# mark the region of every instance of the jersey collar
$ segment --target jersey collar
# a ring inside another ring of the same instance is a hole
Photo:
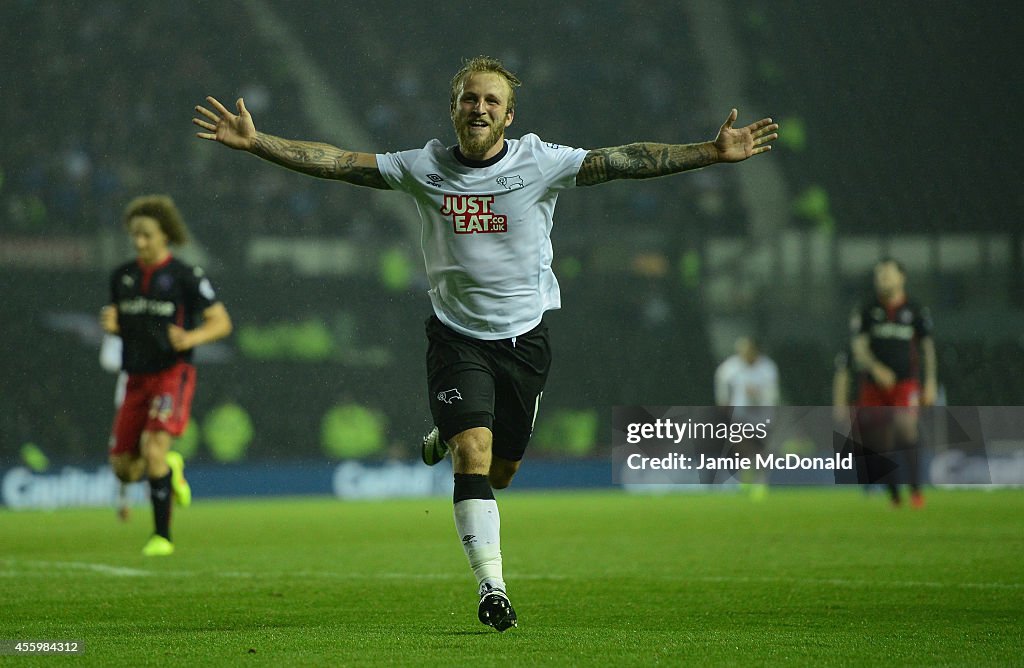
[[[136,257],[136,263],[139,268],[146,272],[152,272],[167,266],[173,258],[173,254],[168,254],[163,260],[153,265],[145,265]]]
[[[891,302],[887,302],[880,297],[876,297],[878,303],[889,312],[897,311],[908,303],[907,295],[904,293],[901,297]]]
[[[508,144],[507,140],[503,140],[503,146],[500,152],[491,158],[486,160],[475,160],[468,158],[462,154],[458,146],[454,146],[453,154],[456,160],[463,165],[472,168],[482,168],[494,165],[506,156],[508,152]]]

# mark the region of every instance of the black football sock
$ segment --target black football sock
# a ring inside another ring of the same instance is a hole
[[[466,474],[454,473],[454,481],[453,504],[468,499],[494,499],[493,492],[486,475],[480,474]]]
[[[904,455],[904,464],[907,469],[905,478],[913,492],[919,491],[921,483],[920,458],[920,441],[916,440],[912,442],[901,442],[899,446]]]
[[[154,521],[156,534],[170,540],[170,525],[172,496],[171,487],[171,474],[169,471],[165,476],[158,478],[149,478],[151,500],[153,508]]]

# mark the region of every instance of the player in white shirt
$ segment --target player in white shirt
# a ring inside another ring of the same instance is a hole
[[[778,368],[774,361],[762,353],[756,340],[751,337],[740,337],[735,344],[735,353],[724,360],[716,370],[714,380],[716,405],[730,408],[731,421],[736,423],[765,424],[772,416],[772,407],[778,406],[780,393]],[[749,489],[754,500],[762,500],[766,492],[766,471],[758,470],[744,471],[745,478],[741,482],[752,483]],[[749,439],[733,446],[740,455],[751,458],[768,445],[761,439]]]
[[[742,337],[737,340],[735,347],[736,352],[721,363],[715,372],[715,395],[717,404],[721,406],[742,407],[766,407],[777,406],[779,399],[779,376],[777,366],[770,358],[761,352],[757,342],[749,337]],[[735,415],[744,412],[738,410]]]
[[[550,350],[542,313],[560,306],[559,288],[551,269],[552,253],[550,235],[556,198],[562,190],[620,179],[639,179],[668,175],[723,162],[737,162],[770,150],[779,126],[767,118],[744,127],[733,127],[738,112],[733,108],[714,141],[691,144],[638,143],[591,150],[563,147],[529,134],[518,140],[504,138],[515,116],[515,91],[521,82],[497,60],[482,56],[467,61],[451,81],[449,112],[459,142],[451,147],[433,139],[421,149],[383,154],[354,152],[323,143],[285,139],[257,131],[242,99],[236,100],[237,115],[210,96],[206,98],[213,110],[196,105],[198,138],[216,141],[301,173],[369,187],[404,191],[413,197],[423,223],[421,239],[434,315],[427,322],[430,405],[436,427],[423,441],[423,459],[429,464],[439,462],[450,449],[455,478],[454,511],[456,528],[479,585],[478,619],[502,632],[517,624],[502,575],[498,511],[492,489],[507,487],[518,469],[531,433],[550,364]]]

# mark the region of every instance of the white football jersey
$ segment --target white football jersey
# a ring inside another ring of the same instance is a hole
[[[760,355],[751,365],[738,355],[732,355],[719,366],[715,374],[715,392],[717,405],[739,407],[761,407],[776,406],[779,401],[779,378],[777,365],[765,355]]]
[[[492,340],[520,336],[540,323],[544,311],[560,308],[560,290],[551,267],[553,254],[550,239],[556,198],[561,190],[575,186],[575,178],[588,151],[544,142],[534,134],[507,140],[505,150],[489,161],[469,161],[434,138],[421,149],[376,155],[379,171],[391,187],[414,197],[422,221],[421,244],[430,287],[429,294],[436,317],[456,331],[474,338]]]

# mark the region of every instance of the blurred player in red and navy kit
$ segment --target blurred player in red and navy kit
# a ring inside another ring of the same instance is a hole
[[[874,266],[875,298],[854,314],[851,323],[851,348],[858,368],[862,371],[857,405],[861,410],[858,414],[864,445],[875,452],[895,455],[902,453],[913,506],[920,507],[923,503],[920,487],[918,417],[918,407],[934,405],[937,392],[936,359],[930,315],[926,309],[908,299],[905,289],[906,275],[903,266],[894,259],[884,258]],[[897,472],[882,471],[878,481],[887,483],[894,506],[900,505]],[[893,407],[889,410],[872,411],[873,407]]]
[[[121,482],[133,482],[148,476],[154,513],[155,532],[142,550],[147,557],[173,554],[170,529],[172,495],[182,507],[191,502],[191,490],[184,478],[182,455],[171,450],[172,439],[182,434],[188,422],[197,375],[191,363],[192,348],[226,337],[232,331],[231,319],[202,269],[185,264],[172,256],[170,247],[188,242],[188,231],[172,198],[162,195],[147,195],[132,200],[125,210],[123,219],[138,257],[114,270],[110,284],[111,303],[101,310],[100,321],[104,331],[121,336],[123,344],[123,369],[128,375],[126,394],[114,421],[110,447],[110,464]]]

